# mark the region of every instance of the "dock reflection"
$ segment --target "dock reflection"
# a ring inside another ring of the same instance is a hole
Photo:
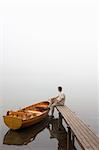
[[[57,149],[60,150],[66,150],[67,148],[67,141],[66,143],[67,139],[67,133],[63,125],[61,124],[59,129],[58,125],[59,119],[53,119],[51,120],[50,121],[50,122],[48,126],[48,129],[50,133],[50,139],[56,138],[58,142],[58,144]]]
[[[68,150],[67,144],[67,140],[68,134],[65,128],[62,123],[63,122],[60,122],[59,118],[54,119],[56,118],[52,119],[51,119],[48,125],[48,127],[47,127],[50,133],[50,139],[56,138],[58,142],[57,150]],[[75,150],[77,149],[73,146],[72,141],[69,141],[70,147],[69,145],[69,150]]]
[[[35,140],[36,136],[46,128],[46,130],[47,128],[50,134],[50,139],[56,138],[58,142],[58,144],[57,149],[60,150],[66,150],[67,148],[67,134],[66,130],[62,124],[60,124],[60,128],[58,128],[58,124],[59,120],[58,118],[52,118],[52,119],[48,117],[48,118],[45,119],[41,122],[40,123],[33,126],[31,126],[27,128],[22,129],[14,131],[13,130],[9,130],[5,135],[3,140],[3,144],[12,145],[26,145],[34,140]],[[71,146],[70,150],[74,150],[75,148],[72,147],[72,143]]]

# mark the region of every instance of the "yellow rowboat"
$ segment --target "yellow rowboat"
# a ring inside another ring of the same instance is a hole
[[[4,120],[4,122],[9,128],[14,130],[30,126],[31,125],[33,125],[39,122],[48,116],[49,111],[48,107],[49,103],[48,101],[42,101],[44,102],[37,103],[32,105],[16,111],[7,111],[7,112],[6,116],[3,116]]]

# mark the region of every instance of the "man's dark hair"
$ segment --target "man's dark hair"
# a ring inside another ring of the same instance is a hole
[[[61,93],[62,90],[62,87],[60,86],[59,85],[58,89]]]

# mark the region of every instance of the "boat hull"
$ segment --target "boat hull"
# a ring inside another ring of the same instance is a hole
[[[48,116],[49,110],[50,109],[47,109],[43,111],[44,112],[37,111],[41,113],[39,115],[32,118],[23,120],[17,117],[14,117],[9,115],[3,116],[4,120],[4,122],[9,128],[14,130],[27,127],[31,125],[33,125],[41,121]],[[23,110],[29,110],[28,111],[38,107],[42,107],[42,106],[46,108],[48,108],[49,102],[45,101],[43,102],[41,102],[27,107],[22,109],[22,110],[18,110],[17,112],[19,112]]]

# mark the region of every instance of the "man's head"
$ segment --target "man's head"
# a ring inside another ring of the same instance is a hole
[[[60,85],[58,88],[59,93],[60,92],[62,91],[62,87]]]

